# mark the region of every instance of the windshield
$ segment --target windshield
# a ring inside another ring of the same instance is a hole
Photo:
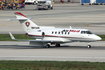
[[[81,31],[81,34],[92,34],[92,32],[88,31]]]

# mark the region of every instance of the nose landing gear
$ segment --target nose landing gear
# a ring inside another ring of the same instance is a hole
[[[91,48],[91,45],[87,45],[87,48]]]
[[[50,45],[49,43],[45,45],[46,48],[50,48],[51,43]],[[56,44],[55,47],[60,47],[60,44]]]
[[[50,48],[50,45],[48,44],[45,45],[46,48]]]
[[[90,42],[89,44],[88,42],[87,48],[91,48]]]

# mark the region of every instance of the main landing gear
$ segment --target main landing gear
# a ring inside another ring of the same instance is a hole
[[[49,43],[45,45],[45,48],[50,48],[50,44]],[[56,44],[55,47],[60,47],[60,44]]]
[[[60,44],[56,44],[55,47],[60,47]]]
[[[48,44],[45,45],[46,48],[50,48],[50,45]]]
[[[45,47],[46,48],[50,48],[50,44],[46,44]],[[55,47],[60,47],[60,44],[56,44]],[[87,45],[87,48],[91,48],[91,45]]]

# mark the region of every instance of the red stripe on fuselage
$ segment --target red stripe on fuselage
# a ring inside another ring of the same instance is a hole
[[[75,38],[82,39],[84,38],[75,37],[71,37],[59,36],[54,36],[50,35],[46,35],[44,36],[51,37],[56,37],[67,38]],[[85,38],[83,39],[87,39],[89,38]]]
[[[88,38],[83,38],[75,37],[71,37],[59,36],[47,35],[44,36],[47,37],[56,37],[67,38],[73,38],[84,39],[90,39]],[[27,36],[32,36],[39,37],[43,37],[40,35],[30,35],[30,34]]]
[[[39,37],[43,37],[40,35],[32,35],[28,34],[28,36],[32,36]]]

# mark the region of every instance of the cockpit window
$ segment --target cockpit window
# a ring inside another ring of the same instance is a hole
[[[86,34],[91,34],[93,33],[89,31],[85,31],[88,33]]]
[[[88,31],[81,31],[81,34],[92,34],[92,32]]]

